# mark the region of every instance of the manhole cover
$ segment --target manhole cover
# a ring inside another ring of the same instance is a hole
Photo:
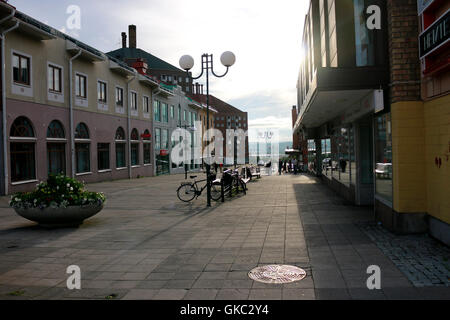
[[[273,284],[279,284],[290,283],[302,280],[306,277],[306,271],[300,268],[294,266],[286,265],[268,265],[266,266],[258,267],[252,270],[248,274],[251,279],[259,282]]]

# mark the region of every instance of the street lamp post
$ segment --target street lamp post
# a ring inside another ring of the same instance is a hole
[[[209,128],[209,74],[210,70],[215,77],[221,78],[225,76],[228,72],[230,67],[234,64],[236,59],[234,54],[229,51],[222,53],[220,60],[222,64],[226,67],[226,72],[222,75],[218,75],[214,72],[213,63],[213,54],[202,54],[202,67],[200,75],[191,79],[195,80],[200,79],[206,71],[206,89],[207,121],[207,128],[206,126],[207,134],[207,141],[209,141],[209,136],[208,132]],[[190,55],[185,55],[181,57],[179,62],[182,69],[186,71],[189,76],[189,70],[193,69],[194,64],[194,60]],[[211,205],[211,194],[210,171],[210,164],[206,162],[207,186],[207,206],[210,207]]]

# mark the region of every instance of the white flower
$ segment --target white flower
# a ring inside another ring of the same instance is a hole
[[[69,182],[67,185],[68,189],[70,186]]]
[[[32,202],[37,203],[37,199],[33,199],[35,200]]]
[[[73,187],[70,187],[70,190],[73,191]]]
[[[16,201],[18,201],[16,202],[20,201],[20,199],[16,197],[15,200]]]
[[[57,186],[57,190],[59,190],[59,186]]]

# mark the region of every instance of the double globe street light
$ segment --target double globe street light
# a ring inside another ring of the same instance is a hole
[[[226,67],[225,73],[221,75],[217,75],[214,71],[213,64],[213,54],[203,54],[201,58],[202,58],[202,67],[200,75],[197,77],[192,77],[193,81],[194,80],[200,79],[206,71],[206,101],[207,109],[206,118],[207,124],[206,128],[207,132],[207,141],[209,141],[209,137],[208,133],[209,127],[209,75],[210,70],[215,77],[221,78],[225,76],[228,72],[230,67],[235,63],[236,59],[235,55],[231,51],[227,51],[222,54],[220,59],[222,64]],[[193,68],[194,64],[194,60],[190,55],[185,55],[180,58],[179,63],[181,68],[186,71],[189,77],[189,71]],[[210,207],[211,205],[211,189],[210,166],[209,161],[206,164],[207,186],[207,206]]]

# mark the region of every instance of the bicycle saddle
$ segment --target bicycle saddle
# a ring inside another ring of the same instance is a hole
[[[197,176],[190,176],[191,179],[193,179],[197,178]]]

